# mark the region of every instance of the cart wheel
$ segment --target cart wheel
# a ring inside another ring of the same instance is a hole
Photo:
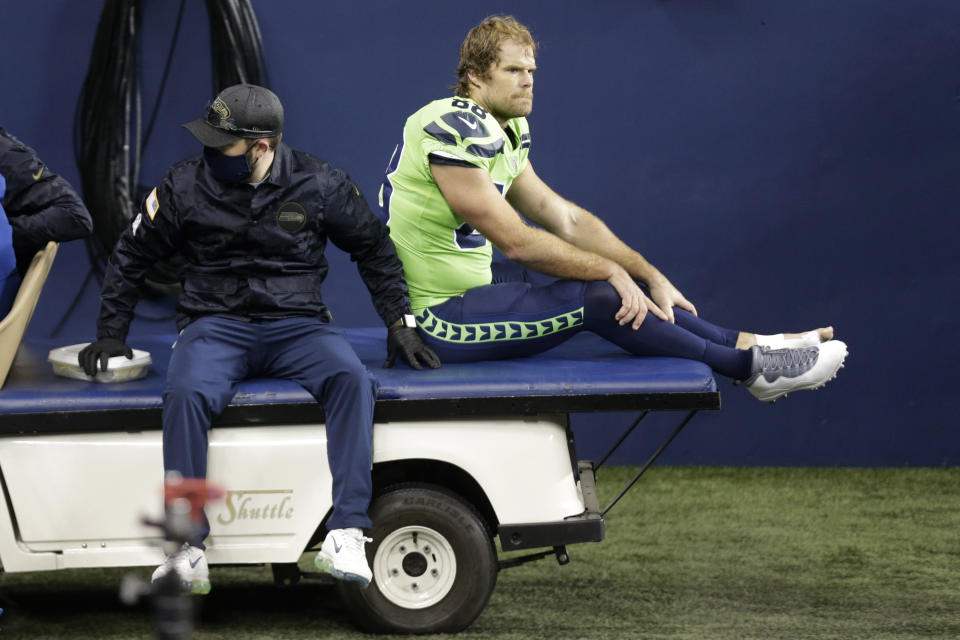
[[[351,583],[340,582],[339,587],[347,607],[359,625],[369,631],[408,633],[456,632],[465,628],[476,619],[486,606],[495,585],[497,574],[496,552],[482,517],[467,503],[437,487],[404,485],[387,491],[374,500],[370,512],[373,523],[372,542],[366,546],[374,579],[365,590]]]

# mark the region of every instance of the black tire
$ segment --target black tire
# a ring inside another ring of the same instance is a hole
[[[367,555],[374,578],[365,590],[352,583],[340,582],[338,586],[347,607],[358,625],[369,632],[418,633],[458,632],[470,625],[486,607],[495,585],[498,571],[496,553],[487,527],[479,513],[467,503],[439,487],[427,485],[403,485],[391,489],[374,499],[370,509],[373,542],[367,545]]]

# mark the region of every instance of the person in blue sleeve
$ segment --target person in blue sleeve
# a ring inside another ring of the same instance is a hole
[[[6,183],[4,177],[0,173],[0,319],[10,311],[21,281],[16,268],[16,260],[13,247],[13,233],[2,205],[2,199],[6,190]]]
[[[184,125],[203,146],[203,153],[175,164],[144,200],[141,210],[113,249],[104,278],[96,341],[80,352],[79,361],[89,376],[107,368],[108,357],[133,354],[125,342],[141,284],[152,265],[178,252],[185,261],[177,310],[180,333],[170,359],[162,412],[164,470],[190,479],[207,476],[207,432],[213,418],[229,404],[241,379],[256,376],[290,379],[302,385],[325,408],[329,463],[333,478],[333,512],[326,524],[328,534],[316,559],[317,567],[366,587],[371,577],[364,551],[364,530],[372,526],[367,511],[371,497],[371,441],[375,384],[341,332],[330,327],[330,316],[319,293],[328,269],[324,252],[328,240],[351,255],[388,330],[388,367],[399,352],[414,369],[441,366],[435,354],[422,343],[414,326],[406,282],[388,232],[345,172],[312,155],[291,148],[281,141],[285,114],[279,98],[265,87],[241,83],[224,89],[207,107],[205,117]],[[202,532],[156,570],[152,579],[158,580],[175,568],[187,588],[198,594],[211,589],[203,541],[210,530],[206,521]]]
[[[93,225],[91,217],[80,197],[66,180],[49,169],[33,150],[0,126],[0,214],[0,278],[3,288],[0,294],[0,319],[9,311],[23,276],[30,264],[33,256],[50,241],[63,242],[83,238],[92,233]]]

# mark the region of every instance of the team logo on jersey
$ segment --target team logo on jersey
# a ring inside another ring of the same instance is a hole
[[[145,199],[145,206],[146,212],[151,221],[153,221],[159,208],[159,204],[156,186]]]
[[[296,202],[287,202],[280,207],[276,215],[277,225],[283,230],[292,234],[298,232],[304,227],[307,217],[307,213],[304,207]]]

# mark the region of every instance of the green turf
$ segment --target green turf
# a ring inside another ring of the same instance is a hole
[[[754,638],[960,638],[960,469],[859,469],[653,468],[608,516],[606,542],[568,547],[573,562],[563,567],[548,559],[502,572],[488,608],[460,637],[489,639]],[[267,567],[212,569],[213,593],[205,598],[194,639],[361,638],[340,603],[334,586],[320,580],[306,580],[293,587],[274,587]],[[150,637],[149,607],[126,608],[116,600],[116,587],[126,570],[85,570],[3,575],[0,579],[3,613],[0,637],[101,639]],[[618,467],[600,470],[601,501],[610,499],[635,470]]]

